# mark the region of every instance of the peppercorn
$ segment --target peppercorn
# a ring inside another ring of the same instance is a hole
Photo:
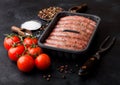
[[[64,10],[60,7],[48,7],[50,8],[46,8],[39,11],[38,15],[41,19],[48,20],[48,21],[53,19],[54,16],[58,13]]]
[[[49,73],[48,77],[51,78],[51,75]]]
[[[61,74],[64,70],[65,69],[60,69]]]
[[[44,75],[43,74],[43,78],[46,78],[48,76]]]
[[[47,80],[47,81],[51,81],[50,80],[52,76],[49,74],[47,75],[43,75],[43,78]]]
[[[50,78],[46,78],[47,81],[50,81]]]
[[[63,77],[61,78],[66,79],[66,76],[64,75],[61,76]]]

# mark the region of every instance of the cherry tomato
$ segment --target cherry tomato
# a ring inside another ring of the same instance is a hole
[[[20,38],[16,35],[12,34],[11,35],[7,35],[7,37],[5,37],[4,42],[4,46],[6,50],[9,50],[11,48],[14,43],[16,43],[20,42]]]
[[[42,49],[38,46],[36,45],[34,45],[28,48],[28,54],[29,54],[34,57],[36,57],[40,54],[42,53]]]
[[[40,54],[35,60],[35,64],[37,68],[41,70],[45,70],[50,66],[51,62],[50,57],[46,54]]]
[[[8,52],[8,54],[9,58],[13,61],[17,61],[20,56],[25,52],[25,47],[23,45],[19,44],[18,44],[15,46],[10,48]]]
[[[35,64],[34,63],[34,58],[33,60],[32,56],[28,55],[24,55],[20,57],[17,62],[17,66],[20,71],[25,72],[29,72],[33,69]]]
[[[38,43],[38,39],[34,37],[27,37],[23,40],[23,44],[27,47],[32,46],[30,45],[37,44]]]

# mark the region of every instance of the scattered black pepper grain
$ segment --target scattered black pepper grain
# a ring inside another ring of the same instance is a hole
[[[69,72],[65,70],[64,73],[68,74],[67,73]]]
[[[62,79],[66,79],[67,74],[76,73],[77,72],[78,74],[77,70],[79,67],[79,65],[77,64],[73,65],[76,67],[73,67],[73,68],[66,64],[67,65],[62,65],[57,68],[57,72],[58,70],[62,75]]]
[[[49,25],[47,24],[42,26],[41,25],[40,31],[46,30],[44,29]]]
[[[57,70],[62,73],[68,73],[68,69],[69,71],[68,66],[69,65],[63,65],[61,66],[60,66]]]
[[[47,81],[50,81],[50,78],[46,78]]]
[[[64,69],[65,66],[60,66],[60,69]]]
[[[49,73],[48,77],[51,78],[51,75]]]
[[[64,70],[65,69],[60,69],[61,74]]]
[[[78,64],[74,65],[77,67],[78,67]]]
[[[50,81],[51,77],[52,78],[51,74],[47,74],[49,75],[43,75],[43,78],[47,80],[48,81]]]
[[[61,78],[66,79],[66,76],[64,75],[61,76],[63,77]]]
[[[73,69],[70,69],[70,71],[73,71]]]
[[[48,76],[44,75],[43,74],[43,78],[46,78]]]
[[[65,65],[65,68],[68,68],[68,65]]]

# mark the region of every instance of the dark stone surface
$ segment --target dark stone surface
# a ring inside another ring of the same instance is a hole
[[[0,0],[0,50],[0,85],[50,85],[120,85],[120,51],[120,20],[120,1],[118,0]],[[71,62],[64,60],[64,59],[60,61],[56,59],[52,59],[52,65],[50,71],[44,72],[34,69],[31,73],[27,74],[20,72],[17,68],[16,64],[10,61],[8,57],[7,52],[4,48],[3,45],[4,35],[2,34],[11,33],[10,27],[13,25],[20,26],[20,24],[27,20],[34,19],[38,18],[37,14],[40,9],[45,8],[51,6],[58,6],[62,7],[67,10],[72,6],[78,5],[84,2],[87,3],[89,8],[90,9],[86,12],[88,13],[97,15],[101,17],[101,22],[97,33],[95,42],[94,47],[91,51],[96,49],[99,45],[102,40],[108,35],[115,36],[117,39],[115,44],[112,49],[111,49],[104,55],[102,60],[98,68],[94,72],[92,75],[85,79],[80,78],[77,74],[78,69],[75,68],[76,63],[75,61]],[[64,74],[66,75],[66,79],[62,79],[63,73],[59,73],[56,68],[61,65],[66,65],[64,64],[68,64],[70,68],[71,68],[75,71],[72,73]],[[46,81],[41,75],[49,73],[53,76],[52,77],[50,81]]]

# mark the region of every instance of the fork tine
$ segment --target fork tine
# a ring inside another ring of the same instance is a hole
[[[103,42],[100,47],[100,49],[102,52],[105,51],[111,47],[114,43],[116,38],[114,36],[111,41],[107,46],[107,47],[104,48],[103,46],[104,46],[106,42],[107,44],[107,42],[110,38],[110,36],[107,36],[107,37]]]
[[[107,36],[103,42],[101,43],[100,48],[101,50],[103,47],[110,37],[111,36]]]

